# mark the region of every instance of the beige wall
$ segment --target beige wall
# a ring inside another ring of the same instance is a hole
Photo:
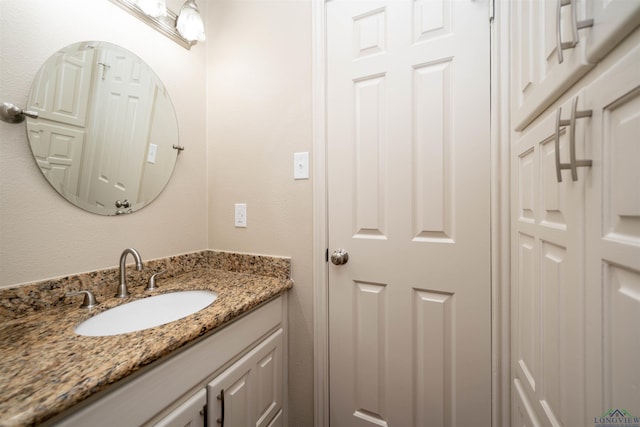
[[[209,3],[207,51],[208,95],[208,122],[209,245],[213,249],[291,256],[295,286],[290,293],[289,382],[289,409],[291,426],[309,426],[313,424],[312,230],[312,189],[311,180],[293,180],[293,152],[312,151],[311,115],[311,2],[307,0],[217,0]],[[248,228],[234,228],[234,203],[247,203]]]
[[[121,250],[130,246],[137,248],[146,260],[207,248],[206,162],[205,81],[205,45],[199,44],[190,51],[179,46],[107,0],[28,0],[0,0],[0,102],[8,101],[24,107],[34,77],[42,63],[58,49],[80,40],[101,40],[115,43],[135,53],[151,66],[168,89],[177,112],[181,142],[186,148],[179,158],[172,178],[166,190],[148,207],[134,214],[121,217],[105,217],[85,212],[68,203],[54,191],[43,177],[31,156],[24,124],[14,126],[0,121],[0,286],[6,286],[103,268],[117,265]]]

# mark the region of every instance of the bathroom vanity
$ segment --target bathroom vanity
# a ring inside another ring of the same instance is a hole
[[[153,425],[162,426],[246,425],[267,426],[281,426],[286,378],[284,365],[284,320],[286,316],[285,294],[252,311],[238,320],[175,355],[171,356],[138,375],[79,409],[73,409],[70,415],[63,414],[54,420],[51,425],[72,426]]]
[[[272,268],[271,257],[205,251],[201,253],[147,262],[142,272],[128,271],[131,297],[122,299],[114,298],[116,269],[44,282],[12,289],[0,289],[1,313],[4,317],[0,330],[0,387],[3,391],[3,399],[0,403],[0,426],[37,424],[71,426],[156,425],[206,425],[237,425],[242,420],[251,420],[252,425],[281,426],[286,415],[287,291],[292,285],[289,259],[275,258],[276,268]],[[78,335],[74,331],[75,326],[98,313],[127,302],[157,294],[196,289],[216,292],[218,297],[211,305],[182,319],[157,327],[119,335],[95,337]],[[91,288],[100,303],[96,308],[89,310],[79,308],[80,301],[52,297],[81,286]],[[158,276],[158,289],[150,293],[144,291],[144,279],[162,269],[169,269],[165,277]]]

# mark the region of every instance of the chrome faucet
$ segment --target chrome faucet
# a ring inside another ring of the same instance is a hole
[[[133,256],[136,263],[136,270],[141,272],[143,268],[141,256],[137,250],[133,248],[126,248],[122,253],[120,258],[119,271],[120,282],[117,289],[117,293],[115,296],[118,298],[126,298],[129,294],[127,287],[126,280],[126,259],[128,254],[131,254]]]

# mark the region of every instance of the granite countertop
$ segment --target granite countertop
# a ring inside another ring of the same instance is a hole
[[[143,286],[128,287],[132,294],[128,299],[98,298],[100,305],[90,310],[78,308],[83,297],[74,298],[74,305],[64,305],[38,311],[13,319],[4,320],[0,326],[0,426],[10,426],[35,424],[46,420],[149,364],[284,292],[292,286],[291,279],[211,268],[198,268],[164,280],[158,275],[159,290],[145,293]],[[169,292],[177,290],[211,290],[218,294],[217,299],[207,308],[176,321],[150,329],[115,336],[89,337],[75,334],[74,327],[82,321],[109,308],[137,299]]]

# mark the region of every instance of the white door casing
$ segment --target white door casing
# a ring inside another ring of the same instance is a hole
[[[332,426],[363,425],[490,425],[491,419],[490,229],[489,38],[488,3],[484,1],[355,2],[335,0],[327,3],[327,164],[329,249],[346,248],[350,256],[346,265],[329,267],[330,418]]]

